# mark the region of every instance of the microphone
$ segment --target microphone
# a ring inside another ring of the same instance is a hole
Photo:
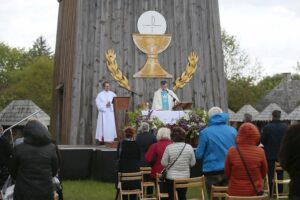
[[[130,90],[131,94],[131,95],[135,95],[134,94],[140,97],[144,96],[143,95],[143,94],[138,93],[132,90]]]
[[[170,91],[166,90],[167,94],[171,96],[172,97],[174,104],[176,102],[176,98],[170,93],[168,92]]]

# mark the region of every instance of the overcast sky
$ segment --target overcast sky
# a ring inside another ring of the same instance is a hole
[[[219,0],[221,26],[231,35],[235,35],[244,50],[250,55],[253,60],[258,59],[261,63],[263,67],[263,75],[271,75],[275,73],[292,72],[296,71],[293,68],[300,59],[300,0]],[[23,47],[28,48],[38,36],[43,35],[47,40],[54,51],[55,43],[58,9],[58,2],[55,0],[0,0],[0,41],[15,47]]]

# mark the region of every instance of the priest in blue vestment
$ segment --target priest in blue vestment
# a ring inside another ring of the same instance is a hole
[[[179,102],[179,100],[177,96],[172,90],[168,89],[168,85],[166,81],[161,81],[161,87],[156,91],[155,91],[152,105],[152,109],[155,110],[172,110],[172,109],[175,104]]]

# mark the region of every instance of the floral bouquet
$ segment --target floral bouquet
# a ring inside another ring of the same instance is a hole
[[[142,122],[147,122],[150,126],[150,130],[151,128],[152,133],[156,134],[158,129],[165,126],[165,124],[158,118],[151,115],[153,111],[154,110],[149,110],[147,115],[142,116],[141,109],[140,111],[139,109],[134,112],[128,112],[129,124],[130,126],[135,127],[138,129],[140,126]]]
[[[198,108],[197,108],[195,109],[194,109],[183,117],[178,120],[176,124],[184,129],[187,133],[187,138],[190,139],[198,138],[199,134],[200,131],[205,128],[208,121],[208,116],[206,111]]]

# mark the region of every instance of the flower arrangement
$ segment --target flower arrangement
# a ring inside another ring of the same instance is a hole
[[[208,116],[206,111],[198,108],[196,108],[189,112],[183,117],[178,120],[176,124],[184,129],[187,133],[187,138],[190,139],[198,138],[199,134],[200,131],[205,128],[208,121]]]
[[[128,112],[129,124],[130,126],[138,128],[142,122],[148,122],[153,133],[156,133],[159,128],[163,127],[167,127],[171,129],[176,126],[179,126],[183,128],[187,133],[187,139],[190,140],[198,138],[199,134],[200,131],[204,128],[205,128],[208,121],[208,116],[206,111],[202,109],[196,108],[189,112],[184,116],[178,120],[175,124],[165,124],[156,117],[151,116],[151,115],[153,111],[151,110],[148,111],[148,114],[143,116],[141,112],[141,109],[138,109],[134,112]]]
[[[130,126],[138,128],[142,122],[146,122],[149,123],[151,131],[155,134],[156,134],[158,129],[165,126],[165,125],[159,118],[151,116],[153,110],[149,110],[147,115],[142,115],[141,109],[137,109],[136,111],[132,112],[128,112],[129,123],[129,127]]]

